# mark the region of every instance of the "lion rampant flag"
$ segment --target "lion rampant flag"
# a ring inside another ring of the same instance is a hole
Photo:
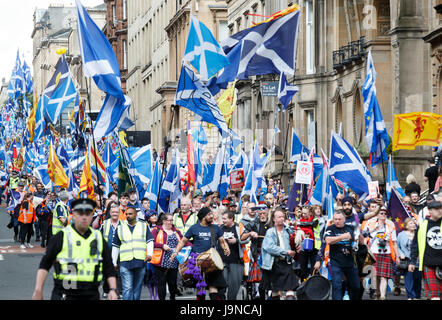
[[[79,194],[84,191],[87,191],[88,195],[87,197],[90,199],[95,200],[94,187],[91,171],[91,168],[89,160],[88,152],[86,152],[86,154],[84,166],[80,182],[80,185]]]
[[[61,163],[57,156],[57,155],[53,146],[52,141],[51,142],[48,158],[48,174],[51,180],[54,184],[54,185],[59,186],[63,188],[68,188],[69,186],[69,179],[65,172]]]
[[[36,91],[34,91],[34,105],[32,110],[27,121],[27,127],[30,137],[30,142],[32,143],[34,139],[35,133],[36,117],[36,113],[38,102]]]
[[[225,118],[227,124],[230,129],[231,127],[231,121],[236,105],[235,82],[234,84],[224,91],[224,93],[218,98],[217,103],[219,107],[221,112]]]
[[[440,115],[428,112],[413,112],[415,113],[400,114],[394,115],[393,151],[403,149],[410,150],[414,150],[416,146],[426,145],[427,146],[438,146],[442,141],[441,133],[442,125],[442,115]]]

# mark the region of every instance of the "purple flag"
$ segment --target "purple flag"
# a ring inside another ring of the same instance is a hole
[[[387,210],[389,211],[389,215],[388,219],[394,222],[394,223],[396,227],[396,231],[397,233],[401,232],[404,228],[404,220],[409,217],[411,217],[399,197],[395,188],[393,186]]]

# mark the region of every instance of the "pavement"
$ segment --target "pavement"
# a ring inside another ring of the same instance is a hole
[[[35,248],[20,249],[20,243],[13,240],[13,229],[9,229],[5,226],[9,223],[10,218],[5,209],[5,205],[0,205],[0,300],[31,300],[35,284],[35,279],[40,261],[45,252],[45,248],[41,248],[40,243],[35,243],[35,236],[31,239],[31,243]],[[43,290],[43,295],[44,299],[49,299],[53,288],[52,279],[52,269],[50,271]],[[392,292],[387,294],[387,300],[407,300],[406,296],[404,292],[403,281],[401,283],[402,292],[400,296],[394,296]],[[195,300],[195,293],[191,290],[186,290],[183,296],[178,296],[176,300]],[[141,300],[150,300],[149,291],[146,287],[142,288]],[[363,298],[369,300],[369,297],[366,291]]]

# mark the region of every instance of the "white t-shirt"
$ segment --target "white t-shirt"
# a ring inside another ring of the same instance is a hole
[[[371,229],[367,229],[369,232],[371,241],[370,244],[370,248],[373,254],[391,254],[390,245],[390,237],[393,241],[397,241],[396,232],[394,226],[389,225],[387,221],[386,224],[377,229],[379,223],[376,223],[369,228]],[[384,241],[381,240],[386,240]]]

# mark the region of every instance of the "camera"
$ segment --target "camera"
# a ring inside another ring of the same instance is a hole
[[[386,247],[387,243],[388,242],[384,239],[379,239],[378,244],[379,247],[383,249],[384,248]]]

